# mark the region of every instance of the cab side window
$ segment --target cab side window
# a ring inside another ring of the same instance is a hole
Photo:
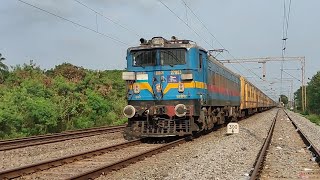
[[[199,69],[203,68],[202,67],[202,53],[200,51],[199,56]]]

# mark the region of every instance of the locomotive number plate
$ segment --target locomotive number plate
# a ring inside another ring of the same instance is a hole
[[[237,123],[229,123],[227,126],[227,134],[230,134],[239,133],[239,124]]]

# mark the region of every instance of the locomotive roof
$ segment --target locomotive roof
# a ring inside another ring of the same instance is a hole
[[[194,42],[190,40],[179,40],[175,38],[168,40],[161,37],[154,37],[150,40],[148,40],[148,41],[142,38],[140,39],[141,43],[140,46],[137,46],[128,48],[128,51],[137,50],[149,49],[164,48],[184,48],[188,49],[193,48],[197,48],[200,50],[207,52],[205,49],[199,46]],[[163,41],[161,45],[157,44],[153,44],[153,40],[155,40],[156,39],[160,40],[159,39]]]

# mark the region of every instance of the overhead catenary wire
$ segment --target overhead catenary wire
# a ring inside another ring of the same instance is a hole
[[[204,23],[196,14],[184,0],[181,0],[184,4],[196,18],[202,25],[206,30],[220,46],[224,49],[226,49],[220,41],[215,37]],[[238,62],[239,62],[228,50],[227,52],[232,58]],[[257,75],[257,74],[250,70],[253,74],[255,74],[259,79],[263,79]],[[243,66],[243,65],[239,63],[242,66],[247,70],[249,70]],[[232,66],[235,68],[233,65]]]
[[[76,2],[86,8],[90,10],[95,13],[95,14],[100,16],[106,19],[116,25],[134,34],[139,37],[141,37],[136,31],[131,28],[127,27],[124,25],[123,25],[115,20],[111,19],[113,18],[108,17],[105,15],[90,7],[84,3],[78,0],[73,0]]]
[[[187,3],[183,0],[181,0],[183,3],[190,11],[202,25],[206,30],[215,40],[221,47],[225,49],[225,48],[222,44],[211,32],[204,23],[195,13],[192,9],[192,8],[189,7]]]
[[[283,72],[295,79],[300,82],[302,82],[302,81],[289,73],[283,70]]]
[[[186,2],[182,0],[183,3],[191,12],[197,19],[202,25],[216,41],[223,49],[226,49],[222,44],[211,32],[200,18],[196,14],[192,9],[191,7],[190,9],[190,5],[189,7]],[[227,51],[229,55],[241,65],[241,66],[252,74],[253,74],[261,80],[263,80],[262,78],[250,69],[247,68],[240,63],[239,60],[238,60],[228,51]],[[235,69],[243,76],[244,76],[240,71],[238,68],[236,68],[232,63],[231,66]],[[262,85],[263,88],[268,88],[264,85]],[[253,79],[255,82],[257,85],[257,81],[254,79]],[[226,58],[221,55],[225,60]],[[180,18],[179,18],[180,20],[182,19]],[[213,46],[211,45],[210,45],[211,47]],[[168,8],[167,5],[166,7]],[[172,12],[170,9],[169,10]],[[175,12],[174,14],[176,14]]]
[[[287,8],[286,1],[287,0],[284,0],[283,3],[283,19],[282,24],[283,22],[282,29],[282,53],[281,51],[282,58],[280,71],[281,75],[281,80],[280,91],[280,95],[282,92],[282,88],[283,84],[282,81],[283,77],[284,59],[285,59],[284,57],[286,53],[287,47],[288,34],[289,24],[291,9],[292,0],[289,0],[289,4]],[[287,74],[293,77],[292,75],[286,72],[286,74]]]
[[[16,0],[18,1],[29,6],[34,8],[51,15],[56,17],[62,20],[72,23],[72,24],[77,26],[88,30],[98,34],[114,41],[118,43],[123,45],[127,45],[128,46],[129,44],[122,41],[118,39],[117,38],[110,35],[105,34],[89,27],[83,25],[74,21],[70,20],[66,18],[51,12],[42,8],[32,4],[24,1],[22,0]]]
[[[284,51],[286,50],[286,46],[288,37],[289,21],[290,21],[291,5],[292,1],[290,0],[289,3],[288,9],[288,13],[286,13],[286,7],[284,6],[285,9],[284,14],[284,25],[283,25],[285,29],[284,30],[283,39],[285,39],[284,42]]]
[[[222,43],[216,38],[205,24],[199,17],[185,1],[186,0],[181,0],[182,2],[190,11],[196,18],[201,24],[205,29],[218,44],[224,49],[226,49]],[[253,71],[251,69],[247,68],[243,65],[242,65],[240,61],[235,58],[230,52],[231,51],[227,51],[228,54],[240,65],[246,70],[258,77],[261,81],[262,80],[264,79],[262,78]],[[242,74],[236,67],[231,64],[231,66],[237,70],[240,74]],[[256,83],[258,82],[254,80]],[[263,87],[265,87],[264,85]]]
[[[208,45],[211,46],[209,42],[205,39],[195,30],[186,22],[180,17],[167,5],[161,0],[158,0],[158,2],[159,2],[164,6],[173,14],[182,22],[191,30],[201,39]]]
[[[213,48],[213,46],[206,40],[195,30],[186,22],[180,17],[167,5],[162,1],[160,0],[157,1],[159,2],[164,6],[173,14],[182,22],[191,30],[201,39],[205,42],[206,42],[206,44]]]

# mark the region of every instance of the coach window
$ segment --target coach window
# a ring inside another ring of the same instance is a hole
[[[226,82],[225,88],[228,89],[229,89],[229,79],[227,77],[225,78]]]
[[[212,85],[215,85],[216,79],[216,74],[217,73],[213,72],[212,79]]]
[[[225,78],[222,74],[221,79],[222,77],[222,87],[224,91],[225,85]]]
[[[236,89],[236,85],[234,81],[232,81],[232,90],[235,91]]]

